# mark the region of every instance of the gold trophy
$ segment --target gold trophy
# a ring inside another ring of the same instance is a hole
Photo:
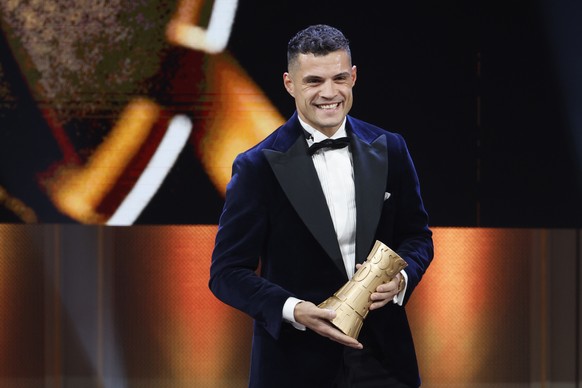
[[[332,324],[348,336],[357,339],[372,302],[369,298],[379,285],[391,281],[407,264],[397,253],[381,242],[377,240],[366,260],[350,280],[329,298],[317,306],[336,311],[336,317],[332,320]]]

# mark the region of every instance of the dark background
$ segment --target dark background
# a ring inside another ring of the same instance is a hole
[[[335,7],[326,2],[311,2],[308,8],[298,8],[295,1],[261,1],[260,6],[250,7],[241,4],[229,48],[285,115],[292,113],[293,102],[283,89],[281,74],[285,68],[285,47],[291,32],[313,23],[327,23],[341,28],[351,42],[353,63],[358,67],[358,78],[354,91],[353,115],[404,135],[416,164],[426,205],[433,225],[446,226],[519,227],[578,227],[582,225],[581,167],[576,164],[576,155],[582,151],[574,149],[572,135],[564,118],[564,106],[544,15],[544,4],[534,1],[488,2],[382,2],[382,7],[367,7],[364,2],[344,7]],[[250,17],[255,11],[274,16],[260,19]]]
[[[433,226],[526,227],[567,228],[582,226],[582,168],[577,161],[582,153],[576,146],[580,130],[568,118],[566,87],[581,90],[582,82],[569,82],[556,57],[556,35],[551,33],[552,23],[548,8],[579,14],[582,7],[566,1],[452,2],[335,2],[254,0],[239,2],[228,49],[286,118],[294,111],[293,101],[283,88],[282,74],[286,69],[286,43],[295,32],[313,23],[325,23],[341,28],[351,42],[353,63],[359,68],[351,115],[404,135],[418,170],[424,200]],[[8,91],[0,95],[0,184],[35,210],[41,222],[75,222],[56,210],[35,182],[39,171],[46,171],[52,162],[60,157],[42,124],[42,118],[21,77],[23,71],[10,56],[5,39],[0,39],[1,66],[0,83]],[[136,223],[183,224],[214,224],[218,222],[223,197],[209,183],[195,155],[184,152],[162,187]],[[0,222],[22,222],[2,204],[0,197]],[[575,47],[579,47],[575,34],[569,32]],[[70,125],[85,125],[79,120]]]

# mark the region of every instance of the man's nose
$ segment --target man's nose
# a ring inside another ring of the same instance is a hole
[[[336,85],[332,80],[328,80],[322,84],[322,87],[320,93],[321,97],[332,98],[337,94],[337,89]]]

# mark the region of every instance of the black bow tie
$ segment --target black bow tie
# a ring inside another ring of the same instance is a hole
[[[341,137],[343,138],[331,139],[326,139],[322,141],[314,143],[309,147],[308,151],[309,155],[313,155],[317,150],[324,148],[328,148],[337,149],[345,147],[349,145],[349,137]]]

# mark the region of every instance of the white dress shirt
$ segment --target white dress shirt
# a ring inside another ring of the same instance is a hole
[[[320,181],[332,219],[347,275],[347,280],[353,276],[355,269],[356,208],[355,199],[355,190],[352,157],[348,147],[336,149],[321,149],[313,154],[312,159]],[[300,120],[301,126],[312,136],[307,139],[308,145],[325,140],[327,136]],[[339,129],[329,138],[334,139],[347,136],[344,120]]]
[[[355,271],[356,206],[355,201],[355,189],[352,156],[348,147],[336,149],[320,149],[311,156],[323,190],[333,223],[347,275],[346,281],[352,278]],[[283,318],[293,324],[297,329],[305,330],[304,326],[296,323],[294,319],[294,308],[301,300],[294,298],[289,298],[286,302],[283,309]],[[303,128],[310,136],[306,139],[308,146],[328,138],[326,135],[299,119]],[[346,118],[337,131],[330,138],[334,139],[347,136],[345,127]],[[404,290],[394,300],[397,304],[402,304]]]

